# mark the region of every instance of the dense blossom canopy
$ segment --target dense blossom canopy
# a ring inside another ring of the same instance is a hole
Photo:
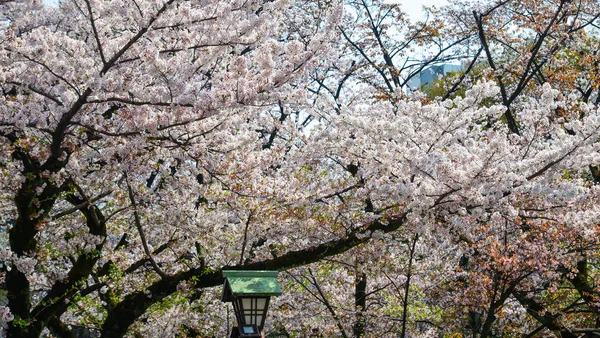
[[[204,0],[64,0],[55,8],[32,1],[0,2],[0,226],[8,233],[0,248],[1,324],[10,337],[71,336],[76,325],[96,329],[105,337],[134,336],[227,336],[234,317],[219,297],[222,269],[279,269],[284,293],[272,302],[266,331],[294,337],[311,333],[326,336],[416,336],[465,335],[481,337],[559,333],[563,338],[600,330],[599,242],[600,119],[596,55],[585,54],[599,41],[593,30],[600,12],[594,2],[549,2],[540,10],[551,14],[532,18],[536,2],[453,5],[441,11],[430,9],[430,21],[411,23],[397,6],[380,1]],[[431,64],[458,58],[466,59],[464,71],[449,76],[424,90],[440,96],[406,92],[407,81]],[[415,60],[415,47],[432,55]]]

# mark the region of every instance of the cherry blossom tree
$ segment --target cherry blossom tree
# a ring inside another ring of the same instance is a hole
[[[273,302],[271,329],[293,336],[315,329],[325,336],[351,336],[461,333],[484,337],[499,334],[527,335],[543,330],[557,331],[567,338],[594,329],[600,292],[597,288],[598,234],[598,191],[588,166],[598,162],[600,117],[595,102],[564,94],[549,83],[535,85],[526,69],[527,90],[519,90],[517,99],[506,101],[503,93],[514,84],[492,77],[468,87],[459,95],[431,101],[417,93],[407,97],[401,89],[415,69],[397,66],[398,58],[413,43],[437,45],[438,57],[415,66],[421,69],[435,60],[449,59],[458,43],[478,41],[469,29],[444,31],[441,19],[415,25],[399,36],[390,27],[390,20],[403,17],[399,8],[374,1],[340,3],[333,1],[149,1],[114,1],[72,0],[51,9],[35,2],[3,2],[0,57],[0,185],[0,222],[7,228],[9,248],[2,248],[3,281],[9,303],[0,309],[9,337],[72,336],[74,324],[99,329],[103,337],[228,335],[228,309],[218,300],[222,269],[269,269],[282,271],[285,293]],[[557,121],[556,110],[582,112],[575,118]],[[518,134],[506,115],[510,114],[518,127]],[[441,34],[455,39],[444,45]]]
[[[267,205],[273,202],[273,217],[282,212],[276,205],[290,203],[280,198],[298,187],[276,189],[287,182],[267,173],[278,172],[285,176],[295,173],[276,168],[287,148],[298,141],[293,121],[282,127],[268,110],[284,111],[303,97],[302,78],[326,49],[339,14],[339,6],[322,7],[322,21],[302,43],[296,37],[298,32],[282,24],[287,18],[302,10],[302,5],[285,1],[191,2],[62,2],[58,9],[27,2],[11,2],[2,4],[7,18],[2,27],[2,189],[3,223],[8,223],[10,248],[2,253],[7,266],[5,278],[11,320],[8,325],[9,336],[38,336],[44,327],[63,335],[67,328],[59,318],[67,312],[77,321],[87,316],[102,324],[104,336],[123,335],[132,323],[151,305],[178,291],[186,281],[200,287],[221,284],[220,266],[242,264],[255,255],[257,237],[269,229]],[[76,311],[83,306],[74,300],[92,294],[102,305],[92,311]],[[291,132],[289,142],[261,151],[276,128],[280,137]],[[285,263],[292,266],[302,263],[302,256]],[[145,263],[153,268],[145,272]]]
[[[519,217],[504,217],[505,222],[479,227],[477,221],[466,228],[487,229],[478,237],[488,242],[475,242],[463,233],[436,231],[429,239],[417,230],[405,226],[393,233],[397,237],[378,249],[393,256],[387,246],[397,249],[419,240],[432,247],[450,238],[439,257],[429,255],[430,262],[423,262],[423,256],[418,254],[419,262],[412,265],[416,248],[399,254],[410,263],[402,268],[402,259],[385,260],[376,252],[366,255],[353,250],[346,259],[337,259],[342,274],[355,273],[354,292],[350,291],[335,304],[333,296],[318,292],[327,287],[330,278],[317,279],[314,273],[295,277],[296,283],[311,293],[330,323],[331,330],[341,336],[360,335],[354,328],[367,316],[371,318],[370,335],[386,334],[384,323],[397,327],[391,331],[405,337],[405,326],[444,327],[446,331],[478,336],[489,336],[495,334],[532,335],[545,330],[558,331],[564,336],[573,336],[597,330],[594,290],[597,241],[592,237],[582,237],[571,225],[561,224],[560,217],[531,213],[549,210],[525,207],[518,201]],[[508,133],[520,133],[519,128],[532,128],[526,117],[515,119],[513,110],[549,109],[547,117],[556,128],[565,128],[569,133],[571,123],[579,124],[592,106],[580,105],[579,99],[588,102],[596,97],[594,82],[586,74],[594,72],[593,54],[585,52],[595,38],[590,28],[595,26],[598,16],[595,2],[567,3],[550,3],[539,16],[533,3],[498,2],[473,6],[460,4],[444,11],[446,23],[465,46],[464,51],[473,51],[473,58],[466,62],[464,71],[447,80],[448,86],[441,91],[442,100],[463,95],[478,78],[495,82],[499,90],[478,103],[487,107],[496,102],[505,108],[505,115],[480,116],[478,123],[489,129],[508,125]],[[342,60],[317,76],[314,92],[333,99],[338,108],[329,112],[332,116],[341,115],[344,121],[348,118],[349,106],[362,105],[361,118],[372,108],[375,115],[383,113],[382,100],[394,101],[403,96],[395,84],[407,80],[396,72],[394,64],[410,64],[396,54],[394,60],[385,60],[390,46],[407,46],[411,44],[393,41],[401,37],[413,38],[410,32],[405,35],[387,25],[386,18],[399,18],[398,7],[377,2],[351,2],[350,23],[342,29],[361,37],[354,41],[347,34],[343,37],[349,44],[341,53],[354,56]],[[350,160],[331,154],[339,164],[363,183],[367,180],[362,174],[364,150],[355,149]],[[354,308],[348,304],[358,304],[362,297],[358,287],[363,284],[365,265],[357,263],[357,257],[371,265],[376,260],[380,269],[369,275],[367,302]],[[526,245],[518,236],[528,236],[536,228],[526,224],[533,219],[546,219],[539,229],[553,229],[562,235],[558,237],[529,238]],[[582,187],[597,181],[595,167],[589,162],[576,171],[570,169],[562,172],[569,181],[575,172],[583,181]],[[420,313],[444,308],[445,322],[433,315],[425,320],[407,314],[410,305],[423,304],[423,300],[431,306],[413,312]],[[498,259],[520,266],[532,264],[529,270],[500,272],[493,262]],[[594,208],[592,200],[586,199],[585,206],[556,203],[563,211]],[[364,193],[362,207],[367,213],[376,210],[374,200]],[[455,269],[462,271],[480,269],[482,280],[476,274],[449,277]],[[400,312],[390,308],[378,313],[387,298],[395,307],[404,306]],[[375,116],[368,122],[362,121],[360,125],[381,132],[381,126],[373,127]],[[440,47],[434,38],[429,40],[421,35],[419,43]],[[541,268],[535,264],[548,267],[545,278],[531,274]],[[443,264],[427,265],[445,256],[460,256],[456,262],[446,257]],[[450,59],[452,54],[427,60],[427,64]],[[397,267],[397,281],[389,278],[390,265]],[[436,289],[428,286],[427,279],[448,286]],[[570,63],[565,65],[564,58],[573,55],[573,50],[581,50]],[[544,107],[538,103],[551,98],[559,103]],[[357,132],[351,131],[348,142],[355,145]],[[525,229],[526,235],[505,227],[509,225]],[[399,114],[409,114],[410,108],[398,112],[395,107],[387,110]],[[542,250],[552,259],[551,263],[542,261]],[[496,64],[508,70],[497,76]],[[446,272],[446,282],[439,282],[442,275],[434,270]],[[369,303],[379,310],[362,311]],[[380,166],[387,168],[394,166],[378,159]],[[584,244],[566,239],[570,236],[583,240]],[[445,227],[447,219],[439,218],[436,222]],[[531,46],[538,46],[538,51],[528,55]],[[592,221],[587,231],[596,232]],[[548,242],[568,249],[563,252]],[[564,262],[555,261],[557,256],[566,257]],[[449,301],[439,302],[445,292]],[[486,252],[494,254],[481,261]],[[578,262],[583,251],[587,258]],[[545,161],[552,167],[559,162]],[[344,289],[343,283],[332,289]],[[415,334],[425,335],[426,328]],[[414,154],[400,150],[397,154]],[[319,114],[327,112],[319,106]],[[433,270],[421,271],[429,265]],[[432,294],[423,296],[423,289]],[[373,177],[386,177],[377,173]],[[463,224],[471,223],[461,218]]]

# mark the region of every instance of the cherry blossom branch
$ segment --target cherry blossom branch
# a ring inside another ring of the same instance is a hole
[[[53,139],[50,147],[54,160],[58,159],[61,155],[61,143],[65,136],[65,132],[68,125],[72,119],[87,102],[87,98],[91,95],[92,91],[89,87],[79,97],[68,112],[63,114],[53,134]],[[167,7],[176,0],[168,0],[150,20],[147,26],[143,28],[133,37],[108,61],[104,65],[100,73],[101,76],[105,74],[109,69],[113,67],[119,58],[135,43],[147,32],[149,28],[154,22],[167,8]],[[51,71],[46,65],[23,55],[26,58],[36,63],[40,64],[48,70]],[[60,78],[58,75],[54,75]]]
[[[83,208],[87,208],[99,200],[105,197],[110,195],[113,191],[112,190],[101,194],[91,199],[89,199],[73,207],[63,211],[56,214],[51,217],[52,220],[55,220],[59,218],[70,214],[82,209]]]
[[[364,185],[360,184],[356,184],[351,186],[350,186],[339,191],[317,198],[315,201],[325,203],[324,199],[325,200],[333,197],[337,197],[343,200],[342,195],[345,193],[361,187]]]
[[[139,13],[141,18],[144,18],[144,16],[143,12],[141,8],[137,2],[136,0],[132,0],[132,1],[134,4]]]
[[[62,154],[62,142],[65,136],[65,132],[68,126],[72,119],[80,110],[86,103],[87,98],[92,94],[92,90],[88,88],[84,92],[76,101],[72,106],[67,112],[63,114],[59,122],[56,127],[52,136],[52,142],[50,148],[51,152],[53,156],[53,162],[58,160]]]
[[[441,57],[443,54],[452,48],[469,39],[466,37],[457,40],[445,47],[439,49],[436,54],[426,61],[421,63],[420,66],[407,76],[406,76],[404,80],[400,85],[402,87],[406,86],[411,79],[422,71],[429,66],[435,63],[440,63],[440,62],[456,60],[459,60],[463,57],[455,56]],[[407,67],[411,68],[412,66]]]
[[[416,250],[416,244],[419,239],[419,235],[417,232],[412,239],[412,243],[408,242],[409,254],[409,258],[404,287],[402,298],[403,313],[402,316],[402,328],[401,337],[406,337],[406,330],[408,323],[409,299],[409,295],[411,283],[411,279],[413,276],[414,270],[413,272],[414,257]]]
[[[138,101],[125,98],[117,97],[109,97],[107,98],[101,99],[89,100],[88,103],[96,103],[96,104],[100,103],[117,102],[135,106],[146,106],[146,105],[150,106],[173,107],[178,107],[176,106],[185,107],[195,107],[191,104],[180,104],[169,102],[162,102],[142,101]]]
[[[485,338],[489,337],[491,333],[493,324],[496,319],[495,313],[503,306],[506,301],[514,292],[514,290],[520,281],[525,278],[529,274],[526,274],[511,281],[507,287],[505,284],[507,283],[502,283],[503,285],[499,285],[499,281],[495,276],[494,281],[494,291],[490,301],[489,307],[487,309],[487,315],[480,332],[480,337]]]
[[[308,282],[314,286],[317,291],[317,294],[312,290],[294,275],[290,273],[288,275],[298,284],[305,290],[326,307],[331,316],[335,322],[338,329],[343,337],[348,338],[348,336],[342,324],[342,322],[331,304],[322,290],[311,269],[309,267],[309,271],[312,281],[307,278]]]
[[[536,57],[545,39],[548,37],[550,30],[557,20],[559,15],[562,10],[565,2],[561,0],[559,6],[548,24],[545,29],[537,38],[537,42],[531,50],[530,56],[525,68],[515,90],[511,96],[508,102],[512,102],[522,91],[525,87],[529,81],[531,77],[529,72],[533,65]]]
[[[535,178],[544,174],[544,173],[555,165],[559,163],[574,152],[579,148],[579,146],[575,146],[575,147],[556,160],[550,162],[540,169],[534,173],[526,177],[526,180],[530,181],[531,180]],[[591,135],[585,138],[587,139],[592,136]]]
[[[344,329],[340,319],[335,310],[331,304],[322,290],[314,274],[310,268],[308,270],[310,274],[312,281],[309,281],[316,289],[319,295],[315,298],[322,300],[321,301],[326,307],[336,322],[336,324],[341,333],[344,338],[347,338],[348,336]],[[300,285],[304,286],[308,291],[308,288],[302,284]]]
[[[573,333],[584,333],[591,334],[591,336],[600,336],[600,329],[596,328],[577,328],[569,330]]]
[[[253,215],[251,212],[247,219],[245,226],[243,239],[242,243],[242,247],[240,255],[240,259],[238,265],[242,265],[244,261],[243,260],[244,255],[246,246],[247,244],[247,238],[249,226],[252,219]]]
[[[450,97],[457,89],[458,87],[469,73],[470,73],[480,55],[483,50],[483,47],[480,47],[475,55],[469,64],[469,65],[466,70],[462,73],[460,77],[447,92],[442,98],[442,101],[444,101]]]
[[[138,131],[133,131],[118,133],[120,132],[113,132],[97,129],[89,125],[88,125],[75,121],[71,124],[85,128],[89,131],[107,136],[114,137],[121,137],[136,136],[142,134],[146,130]],[[183,126],[204,120],[209,118],[202,113],[199,117],[158,127],[156,130],[159,131],[164,131],[173,128]],[[219,123],[212,127],[208,130],[198,135],[203,136],[219,127],[221,123]],[[172,138],[154,137],[149,139],[158,140],[172,140]]]
[[[491,13],[492,9],[485,14],[479,14],[475,11],[472,12],[476,22],[479,38],[483,48],[486,54],[488,63],[490,67],[493,71],[497,73],[498,70],[495,63],[489,46],[487,40],[483,26],[483,18],[490,13]],[[504,103],[507,107],[504,116],[506,117],[509,129],[513,133],[519,135],[520,133],[519,129],[513,116],[510,110],[510,104],[508,96],[504,82],[501,75],[499,74],[495,74],[497,82],[500,88],[502,99]]]
[[[214,21],[218,19],[216,16],[212,16],[206,18],[194,20],[189,22],[162,26],[158,26],[154,27],[154,30],[171,29],[175,28],[179,28],[185,25],[193,25],[195,24],[202,23],[210,21]]]
[[[102,46],[96,27],[95,21],[93,15],[93,13],[90,2],[91,1],[87,0],[85,2],[88,10],[89,18],[93,33],[101,59],[103,65],[106,65],[106,61],[103,50]]]
[[[114,54],[112,58],[105,63],[104,66],[100,72],[100,75],[104,75],[112,68],[122,55],[142,37],[149,29],[156,20],[167,10],[168,6],[176,0],[169,0],[163,4],[163,5],[150,19],[147,25],[139,30],[137,34],[132,37],[125,45]]]
[[[435,208],[435,207],[440,205],[444,199],[445,198],[454,193],[458,191],[462,190],[462,188],[451,188],[451,189],[439,195],[437,199],[436,199],[431,207],[431,208]],[[433,195],[431,197],[435,196],[437,195]]]
[[[150,258],[143,258],[133,263],[126,269],[125,270],[126,273],[131,273],[133,272],[148,262],[150,262]],[[165,250],[169,248],[169,247],[173,242],[174,241],[170,240],[168,242],[163,244],[157,248],[152,252],[152,255],[157,255],[161,253]]]
[[[347,42],[352,45],[375,70],[380,74],[384,81],[386,85],[389,92],[393,92],[394,88],[389,81],[383,70],[378,66],[375,63],[365,52],[362,48],[348,36],[345,30],[341,27],[339,28]]]
[[[367,5],[364,0],[361,2],[367,14],[370,25],[370,29],[375,38],[380,49],[386,65],[389,70],[392,80],[396,87],[400,87],[400,83],[398,77],[399,73],[396,68],[391,57],[390,56],[388,51],[385,47],[382,41],[381,36],[381,32],[379,24],[376,24],[368,5]]]
[[[58,105],[63,107],[63,103],[56,97],[32,85],[27,85],[19,82],[13,81],[9,81],[11,82],[7,82],[7,83],[16,85],[22,87],[24,87],[30,90],[35,93],[45,97],[56,103]]]
[[[535,301],[532,297],[527,297],[525,292],[516,291],[512,294],[518,302],[525,308],[528,313],[547,329],[553,331],[558,331],[561,333],[561,337],[566,338],[577,338],[578,336],[573,334],[570,330],[561,325],[560,326],[560,321],[557,321],[557,316],[545,311],[544,307],[539,303]]]
[[[37,60],[19,52],[15,52],[20,55],[27,60],[41,66],[42,67],[51,74],[55,77],[63,82],[76,92],[78,94],[80,94],[80,89],[78,88],[73,84],[65,78],[62,76],[53,71],[50,67],[43,62]]]
[[[95,128],[91,126],[83,124],[79,122],[74,122],[71,124],[76,125],[82,127],[92,132],[100,134],[105,136],[116,137],[121,137],[136,136],[141,134],[141,131],[137,131],[121,132],[122,133],[116,132],[111,132],[98,129]]]
[[[102,282],[98,282],[98,283],[91,285],[81,290],[80,290],[79,294],[83,297],[84,297],[94,292],[99,290],[103,287],[106,286],[106,283]]]
[[[125,179],[127,185],[129,198],[133,208],[134,221],[142,242],[143,248],[145,253],[152,265],[155,271],[164,279],[168,277],[160,268],[155,261],[149,249],[146,241],[146,237],[141,223],[133,190],[130,184],[127,173],[124,173]]]

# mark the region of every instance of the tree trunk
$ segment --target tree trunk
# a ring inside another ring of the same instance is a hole
[[[365,273],[361,273],[357,278],[355,288],[355,301],[356,321],[353,328],[354,337],[359,338],[363,337],[365,334],[365,322],[364,313],[366,305],[366,297],[367,277]]]

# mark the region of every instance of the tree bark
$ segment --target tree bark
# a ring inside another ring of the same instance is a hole
[[[365,320],[364,313],[366,306],[366,299],[367,277],[365,273],[361,273],[356,277],[355,294],[355,301],[356,321],[353,328],[354,337],[359,338],[363,337],[365,334],[365,328],[366,324]]]

